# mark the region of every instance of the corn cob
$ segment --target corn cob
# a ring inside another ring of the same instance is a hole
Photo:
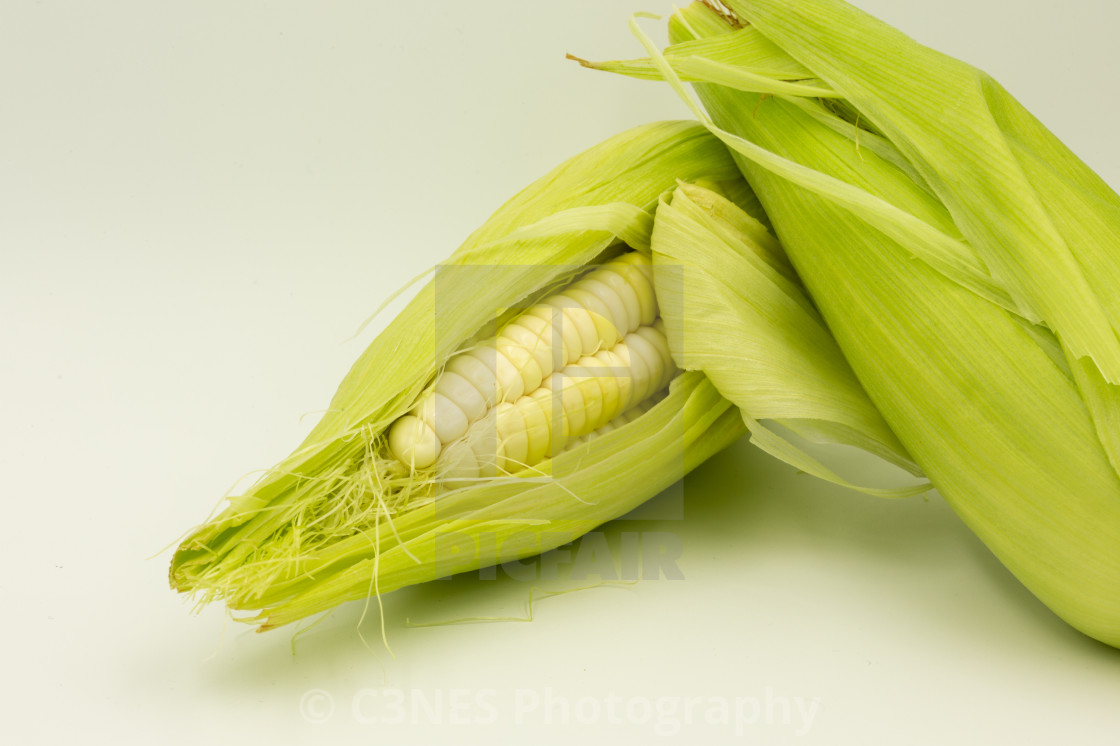
[[[1120,370],[1120,198],[994,81],[976,69],[926,48],[839,0],[726,0],[729,15],[695,3],[670,21],[671,48],[662,56],[646,42],[652,58],[602,65],[626,74],[666,78],[688,99],[680,79],[692,80],[705,109],[695,112],[731,149],[852,368],[895,433],[943,496],[1008,568],[1043,602],[1077,629],[1113,646],[1120,646]]]
[[[508,474],[533,466],[563,450],[567,442],[590,434],[666,387],[676,370],[658,316],[650,259],[637,252],[628,252],[523,312],[503,329],[496,339],[455,356],[410,413],[395,421],[388,432],[389,447],[400,463],[412,469],[433,469],[445,479],[459,480]]]

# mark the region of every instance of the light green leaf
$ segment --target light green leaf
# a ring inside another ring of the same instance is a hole
[[[812,474],[847,487],[852,485],[787,441],[760,425],[757,420],[773,420],[804,437],[863,448],[916,474],[918,470],[861,387],[773,237],[759,223],[719,195],[701,187],[683,184],[658,207],[653,236],[655,280],[673,356],[684,369],[703,371],[722,394],[740,408],[756,442],[771,453]],[[914,494],[929,488],[925,484],[901,490],[885,490],[863,486],[857,488],[887,497]]]
[[[1073,358],[1091,357],[1107,382],[1120,385],[1120,317],[1107,313],[1106,305],[1115,306],[1116,284],[1096,283],[1085,271],[1104,255],[1120,256],[1120,242],[1086,250],[1066,240],[1051,214],[1050,192],[1040,192],[1027,176],[999,120],[1017,111],[1008,94],[978,69],[921,45],[895,29],[840,0],[729,0],[728,7],[844,95],[898,147],[947,207],[965,237],[1025,315],[1052,328]],[[1034,148],[1040,140],[1057,150],[1053,137],[1038,127],[1019,127],[1014,134]],[[1115,280],[1118,270],[1112,268],[1107,279]]]

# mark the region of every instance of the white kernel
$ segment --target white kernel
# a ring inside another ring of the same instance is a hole
[[[523,395],[526,391],[521,371],[515,362],[510,360],[504,349],[490,348],[495,364],[495,372],[497,383],[498,401],[513,401]]]
[[[502,402],[514,402],[523,395],[539,387],[543,376],[540,365],[527,349],[518,345],[499,339],[497,343],[498,359],[498,379],[504,386],[506,381],[510,381],[510,387],[502,391]],[[512,384],[514,375],[521,379],[521,386],[519,390]],[[512,370],[505,370],[502,365],[509,365]]]
[[[631,329],[629,312],[624,301],[619,297],[618,293],[607,284],[599,279],[599,272],[587,277],[579,283],[577,287],[593,294],[607,310],[607,316],[619,334],[623,335]]]
[[[600,343],[596,349],[613,347],[622,336],[611,319],[611,311],[592,291],[574,286],[566,291],[565,295],[580,304],[586,309],[595,325],[597,339]],[[585,347],[584,354],[592,354],[594,349],[589,352]]]
[[[527,349],[536,361],[541,370],[542,376],[547,376],[563,364],[561,361],[563,353],[559,338],[548,323],[539,317],[530,315],[523,315],[505,327],[499,336],[499,344],[504,340]]]
[[[465,414],[470,423],[483,417],[488,407],[483,396],[474,385],[462,376],[450,370],[445,370],[438,380],[434,390],[454,402]]]
[[[653,270],[653,266],[650,258],[643,254],[635,251],[621,255],[612,261],[630,265],[641,271],[652,287],[654,281]]]
[[[626,325],[619,331],[632,332],[642,324],[643,310],[638,294],[628,281],[618,272],[614,271],[615,267],[621,268],[627,265],[608,265],[604,269],[597,271],[593,276],[597,281],[601,282],[610,289],[615,296],[624,306],[626,313]]]
[[[390,450],[401,463],[415,469],[424,469],[434,464],[441,451],[441,442],[437,434],[421,419],[412,415],[405,415],[397,420],[390,429],[388,438]]]
[[[661,356],[653,345],[639,333],[635,332],[624,338],[631,355],[631,364],[635,369],[635,388],[631,405],[638,404],[657,390],[661,379],[664,374],[664,366]],[[634,361],[639,357],[644,363],[644,369],[640,378]]]
[[[658,316],[659,312],[654,286],[643,272],[632,264],[616,261],[608,266],[612,272],[617,273],[627,284],[635,294],[640,306],[640,325],[651,325]]]
[[[546,411],[547,406],[541,398],[532,396],[525,396],[518,400],[515,404],[521,415],[523,420],[527,442],[526,464],[534,465],[551,456],[550,448],[551,440],[550,412]]]
[[[499,445],[501,449],[501,458],[498,464],[501,470],[511,473],[518,471],[528,465],[528,439],[524,419],[519,408],[510,403],[502,402],[496,408],[496,425]]]
[[[449,362],[445,370],[461,377],[471,384],[482,399],[487,409],[497,402],[497,384],[493,369],[476,356],[464,354],[454,356]]]
[[[558,358],[556,354],[555,342],[551,342],[554,354],[552,367],[549,374],[576,360],[582,353],[582,343],[579,331],[576,325],[561,308],[550,305],[546,302],[532,307],[525,315],[541,319],[547,326],[548,330],[546,339],[555,340],[558,336],[560,346]]]
[[[465,413],[456,403],[446,396],[438,392],[433,391],[423,397],[413,410],[414,414],[425,422],[437,435],[442,443],[449,443],[461,437],[465,434],[470,423]]]
[[[583,355],[592,354],[598,349],[604,346],[601,339],[599,329],[590,311],[573,298],[560,294],[551,297],[548,301],[551,305],[562,310],[566,320],[572,324],[579,336],[580,342],[578,350],[567,362],[573,362]]]
[[[649,366],[644,357],[631,349],[625,339],[610,351],[619,357],[630,373],[629,380],[629,395],[624,404],[624,409],[632,406],[646,396],[650,374]]]
[[[620,411],[628,407],[632,400],[633,380],[634,375],[628,363],[614,350],[601,350],[593,355],[603,366],[603,374],[611,377],[618,387],[618,400],[615,410]]]
[[[656,348],[662,363],[662,375],[655,390],[661,389],[669,382],[677,370],[662,326],[660,330],[655,327],[640,327],[636,332]]]

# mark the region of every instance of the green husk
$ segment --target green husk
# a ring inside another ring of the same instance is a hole
[[[738,22],[730,23],[706,5],[693,4],[670,22],[671,51],[712,35],[722,38],[714,61],[756,71],[747,51],[758,46],[739,25],[765,37],[841,99],[751,94],[725,86],[726,70],[694,86],[707,112],[696,112],[731,150],[854,372],[900,441],[946,499],[1010,570],[1048,606],[1076,628],[1113,646],[1120,645],[1120,391],[1117,365],[1120,348],[1120,198],[992,79],[970,66],[929,49],[839,0],[725,0]],[[696,64],[682,65],[680,51],[662,56],[651,49],[651,63],[681,91],[678,66],[696,80]]]

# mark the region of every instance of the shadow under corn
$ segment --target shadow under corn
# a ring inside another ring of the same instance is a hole
[[[969,598],[993,596],[1018,620],[1023,645],[1041,629],[1064,640],[1065,650],[1120,660],[1120,653],[1073,631],[1033,597],[975,537],[937,494],[897,500],[872,497],[802,474],[753,447],[744,439],[702,464],[687,477],[632,514],[606,524],[578,540],[537,557],[462,574],[395,591],[378,600],[347,603],[296,637],[295,656],[286,655],[294,630],[278,630],[261,636],[239,633],[229,665],[219,664],[213,675],[231,685],[250,683],[258,676],[291,676],[304,667],[325,673],[338,669],[363,671],[365,678],[382,676],[393,659],[382,643],[383,634],[399,658],[436,656],[456,643],[455,626],[488,623],[500,637],[505,625],[523,623],[570,592],[585,594],[641,593],[642,584],[679,576],[688,580],[722,582],[721,573],[734,576],[737,589],[749,594],[753,583],[762,583],[782,563],[798,563],[800,571],[843,580],[840,573],[858,573],[869,579],[856,589],[876,605],[897,604],[901,623],[916,619],[958,634],[983,636],[1007,645],[1009,656],[1020,650],[1014,632],[978,616]],[[967,573],[972,595],[956,593],[963,573]]]

